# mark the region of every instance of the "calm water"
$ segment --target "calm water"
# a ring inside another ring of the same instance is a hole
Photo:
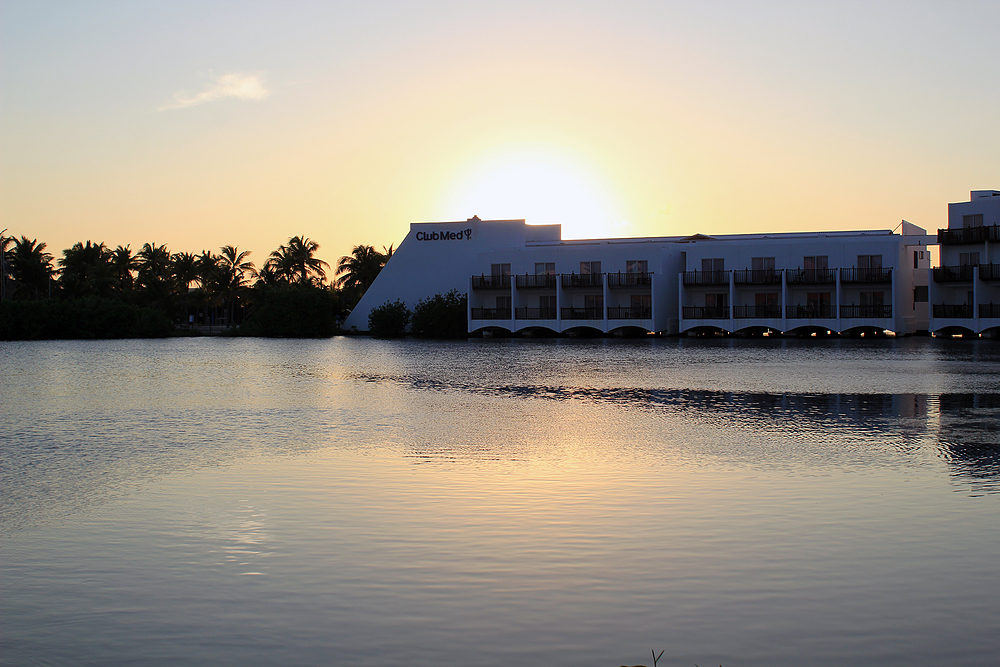
[[[158,341],[0,343],[0,662],[13,665],[317,665],[650,665],[650,649],[665,650],[659,665],[996,665],[1000,639],[1000,343],[985,341],[550,341],[482,340],[436,343],[335,339],[324,341],[179,339]]]

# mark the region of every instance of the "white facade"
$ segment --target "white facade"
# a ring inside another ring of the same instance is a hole
[[[938,242],[940,246],[940,266],[934,268],[929,297],[932,307],[930,327],[935,333],[975,333],[996,337],[1000,331],[1000,191],[992,190],[971,191],[969,202],[952,203],[948,204],[948,228],[938,230]]]
[[[344,325],[348,329],[366,330],[370,309],[399,298],[412,309],[418,300],[455,289],[469,296],[468,331],[499,329],[514,332],[545,330],[556,332],[589,331],[607,333],[642,331],[670,334],[704,331],[842,332],[872,329],[907,334],[928,329],[926,288],[930,259],[926,246],[936,241],[923,230],[904,222],[901,234],[879,231],[608,239],[563,241],[560,225],[530,226],[523,220],[485,221],[474,218],[462,222],[416,223]]]

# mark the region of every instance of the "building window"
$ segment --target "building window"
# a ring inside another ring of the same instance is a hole
[[[825,292],[823,293],[807,293],[807,307],[814,317],[827,317],[831,316],[830,307],[831,309],[831,293]]]
[[[626,262],[626,272],[631,274],[634,273],[647,273],[647,267],[648,265],[646,260],[630,260]]]
[[[583,275],[596,275],[601,273],[601,261],[592,261],[590,262],[580,262],[580,273]]]
[[[496,296],[496,307],[499,312],[499,315],[503,315],[504,313],[508,312],[511,306],[511,296]]]
[[[961,266],[978,265],[980,262],[980,252],[968,252],[966,253],[959,253],[959,262]]]
[[[556,297],[557,296],[551,295],[539,297],[539,303],[540,319],[555,319],[557,310]]]
[[[967,228],[978,227],[983,227],[983,214],[972,214],[970,215],[963,215],[963,227]]]
[[[585,308],[593,313],[603,310],[603,295],[585,295],[584,300]]]
[[[860,293],[860,301],[862,306],[882,306],[884,303],[884,292],[879,291],[877,292],[866,292],[864,291]]]
[[[828,256],[803,256],[803,268],[807,270],[826,270],[828,267]]]
[[[511,276],[511,265],[508,263],[501,264],[491,264],[491,275],[496,277],[505,276]]]
[[[724,271],[724,258],[709,258],[707,259],[702,259],[702,272],[717,271]]]
[[[711,293],[705,295],[705,304],[706,308],[728,308],[728,293]]]
[[[755,294],[755,305],[760,307],[761,306],[767,307],[768,306],[777,306],[779,302],[779,293],[774,292],[772,293],[759,293]]]
[[[555,264],[550,262],[548,263],[535,263],[535,276],[548,275],[555,275]]]
[[[882,269],[882,255],[857,255],[857,267],[861,269]]]
[[[775,257],[752,257],[751,268],[755,271],[773,271],[775,268]]]
[[[651,295],[647,294],[633,294],[631,297],[631,302],[630,304],[632,308],[651,308]]]
[[[928,286],[914,286],[914,303],[924,303],[928,302],[929,298],[929,291]]]

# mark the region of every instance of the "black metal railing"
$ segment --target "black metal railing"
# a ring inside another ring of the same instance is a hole
[[[790,305],[786,307],[786,317],[790,319],[814,319],[835,318],[833,305]]]
[[[557,278],[555,274],[545,274],[537,275],[525,274],[525,275],[515,275],[515,284],[518,289],[553,288],[557,287]]]
[[[973,308],[972,304],[933,304],[933,317],[938,318],[973,318]]]
[[[554,307],[539,307],[535,308],[525,307],[515,308],[515,319],[524,320],[524,319],[541,320],[553,320],[557,318],[557,309]]]
[[[603,287],[603,273],[585,274],[578,274],[572,273],[570,274],[561,274],[561,283],[563,288],[596,288]]]
[[[979,304],[979,318],[1000,318],[1000,304],[988,303],[990,304]]]
[[[651,319],[652,315],[652,310],[651,306],[633,306],[629,307],[608,307],[607,312],[608,319]]]
[[[788,269],[786,272],[786,279],[789,284],[832,284],[836,282],[836,269]]]
[[[973,280],[974,268],[972,264],[956,266],[942,266],[933,268],[933,277],[935,282],[948,282],[969,281]]]
[[[952,245],[976,243],[987,241],[995,241],[1000,240],[1000,227],[993,225],[986,226],[950,229],[939,229],[937,235],[938,243],[942,245]]]
[[[511,319],[511,308],[477,308],[471,308],[471,320],[507,320]]]
[[[755,285],[776,284],[780,284],[782,279],[782,271],[773,269],[747,269],[734,271],[734,282],[737,284],[750,284]]]
[[[728,306],[715,306],[711,307],[693,306],[684,306],[682,309],[682,315],[684,319],[730,319],[730,310]]]
[[[651,278],[652,274],[647,272],[639,273],[622,273],[608,273],[608,284],[609,288],[641,287],[649,287],[651,284]]]
[[[472,289],[479,289],[492,290],[501,289],[509,289],[511,285],[511,276],[507,275],[472,275]]]
[[[729,285],[729,271],[724,270],[714,271],[695,271],[684,271],[683,280],[684,285]]]
[[[580,308],[572,307],[563,307],[561,310],[561,319],[568,320],[603,320],[603,308],[589,307]]]
[[[980,280],[1000,280],[1000,264],[979,264],[979,276]]]
[[[843,318],[892,318],[892,308],[891,304],[880,304],[878,305],[840,305],[840,316]]]
[[[842,283],[892,283],[892,268],[842,268],[840,270]]]
[[[734,318],[739,319],[747,319],[782,318],[782,305],[738,305],[734,307]]]

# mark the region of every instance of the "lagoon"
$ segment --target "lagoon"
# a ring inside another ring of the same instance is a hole
[[[592,665],[650,664],[650,649],[665,651],[658,665],[991,665],[1000,651],[1000,345],[986,340],[751,340],[729,339],[381,341],[372,339],[286,340],[202,338],[165,340],[0,342],[0,578],[0,658],[5,664]]]

